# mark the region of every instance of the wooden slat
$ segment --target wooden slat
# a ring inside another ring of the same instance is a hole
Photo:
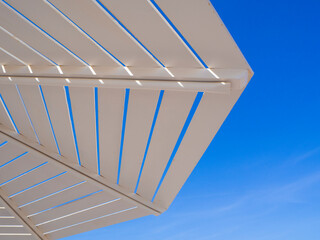
[[[47,32],[54,36],[57,40],[81,58],[89,64],[92,65],[99,65],[117,66],[117,64],[107,56],[98,48],[86,37],[83,35],[73,26],[67,21],[58,13],[51,8],[45,1],[30,0],[28,4],[25,4],[22,2],[13,1],[9,0],[8,2],[20,11],[27,17]],[[82,12],[85,8],[82,8]],[[84,19],[88,21],[88,18]]]
[[[72,174],[67,173],[58,177],[51,181],[49,181],[34,188],[27,191],[23,194],[13,197],[14,200],[19,206],[33,201],[43,197],[48,196],[48,195],[64,189],[73,185],[81,182],[83,180],[75,178]],[[75,190],[77,186],[74,189],[72,188],[65,191],[73,190],[71,189]]]
[[[9,52],[25,62],[26,63],[30,65],[50,65],[50,63],[30,49],[26,46],[21,43],[17,40],[14,39],[7,33],[0,28],[0,37],[1,47],[5,49]]]
[[[0,225],[20,225],[20,223],[21,222],[17,221],[17,219],[13,218],[1,218],[1,216],[2,216],[4,215],[0,215],[0,221]]]
[[[35,28],[28,23],[11,10],[6,7],[4,3],[1,3],[0,6],[1,26],[29,45],[49,58],[59,65],[82,65],[77,60],[51,40],[46,37]],[[21,63],[17,64],[21,66]]]
[[[70,125],[69,114],[65,94],[63,87],[43,86],[42,88],[47,105],[50,115],[53,127],[55,131],[57,141],[59,145],[61,155],[67,158],[73,162],[78,163],[75,147],[72,131],[71,124]]]
[[[101,175],[109,179],[114,183],[117,182],[119,155],[121,135],[122,125],[123,109],[124,105],[125,91],[122,89],[107,89],[99,88],[99,128],[100,132],[99,136],[100,140],[100,159]]]
[[[183,92],[165,91],[154,130],[149,149],[145,162],[140,181],[137,193],[147,199],[151,200],[169,159],[185,122],[195,98],[196,92]]]
[[[8,64],[15,65],[22,65],[22,63],[21,63],[6,53],[0,49],[0,64],[3,65],[10,65]],[[2,73],[2,68],[1,71]],[[2,47],[1,45],[0,47]],[[6,51],[8,51],[7,49]]]
[[[33,225],[30,220],[23,216],[21,212],[17,207],[14,202],[10,200],[7,196],[6,197],[1,189],[1,195],[0,199],[2,207],[3,206],[5,206],[5,209],[11,217],[15,217],[10,220],[15,220],[15,222],[11,222],[11,223],[7,225],[12,227],[7,227],[2,225],[0,231],[0,239],[3,240],[13,239],[16,240],[47,239],[38,229],[34,228],[33,229]],[[17,227],[12,225],[19,225],[19,229]],[[10,204],[7,203],[10,202]]]
[[[78,145],[80,159],[81,165],[94,172],[97,172],[96,132],[95,124],[94,89],[92,88],[70,87],[69,89],[72,109],[73,115],[74,124]]]
[[[119,184],[130,191],[130,192],[134,192],[145,151],[149,135],[158,100],[159,95],[159,91],[145,90],[131,90],[130,93],[128,108],[127,113],[127,117],[124,142],[121,169],[120,176],[120,180]]]
[[[22,102],[20,98],[17,90],[15,86],[16,85],[7,85],[3,84],[0,89],[0,93],[4,99],[8,108],[17,127],[20,133],[21,134],[25,136],[31,140],[36,141],[36,137],[29,120],[27,114],[25,110]]]
[[[0,100],[0,124],[4,125],[5,126],[11,130],[14,131],[14,129],[12,124],[6,112],[5,108],[1,102]]]
[[[201,0],[197,1],[191,0],[158,0],[157,3],[193,48],[210,68],[235,68],[246,69],[250,68],[236,44],[233,40],[225,26],[212,6],[209,0]]]
[[[127,66],[146,67],[153,67],[158,66],[136,43],[113,22],[93,1],[80,0],[62,1],[53,0],[53,3],[89,34],[97,41]],[[86,8],[86,12],[82,10]],[[92,17],[92,13],[94,13],[94,17]]]
[[[44,1],[39,1],[33,0],[26,4],[20,4],[14,1],[7,1],[14,7],[32,21],[39,26],[67,48],[72,51],[81,58],[86,61],[91,60],[92,64],[96,64],[92,60],[106,64],[112,64],[112,62],[104,59],[105,58],[93,45],[72,26],[68,22],[61,18],[59,14],[49,7]],[[84,65],[80,61],[73,57],[78,65]],[[58,42],[56,45],[62,49]],[[87,46],[84,48],[79,46]],[[68,55],[72,57],[72,53]],[[36,10],[41,8],[41,11]],[[66,50],[63,51],[67,52]]]
[[[20,92],[21,94],[34,126],[36,132],[39,138],[41,145],[46,147],[52,151],[57,152],[57,148],[54,139],[50,124],[45,109],[40,93],[38,86],[24,85],[19,85]]]
[[[61,171],[61,170],[56,168],[52,165],[48,163],[39,168],[17,179],[4,185],[3,188],[8,195],[10,195],[18,192],[29,187],[41,182],[62,172]],[[26,160],[23,161],[26,162],[26,166],[23,171],[26,171],[41,164],[45,162],[45,161],[34,156],[30,154],[26,156]],[[19,162],[19,168],[21,168],[20,165],[23,162]],[[15,165],[13,165],[13,167],[18,167]],[[23,196],[26,192],[22,194]],[[22,172],[21,169],[20,172]]]
[[[1,184],[25,172],[43,163],[44,162],[37,158],[35,158],[31,154],[27,154],[23,156],[5,166],[1,168],[0,169],[0,184]],[[0,188],[4,188],[5,185]]]
[[[68,217],[55,221],[39,226],[39,229],[44,232],[46,232],[61,228],[70,225],[89,220],[109,214],[110,214],[130,208],[135,206],[125,201],[118,201],[112,203],[95,208],[90,210],[91,211],[84,212]]]
[[[138,208],[117,214],[85,223],[75,226],[58,231],[48,234],[47,235],[48,237],[52,239],[56,239],[65,237],[83,232],[89,231],[95,229],[122,222],[149,215],[146,211]]]
[[[49,208],[54,207],[67,202],[97,191],[100,189],[97,187],[88,183],[84,183],[84,184],[79,185],[76,190],[75,192],[74,190],[62,192],[45,199],[39,201],[33,204],[28,205],[24,207],[23,206],[23,211],[28,215],[40,212],[40,211],[45,210]],[[48,212],[44,212],[46,213],[40,213],[43,214],[51,214]]]
[[[193,170],[217,132],[234,104],[238,98],[240,93],[239,92],[235,94],[229,95],[206,93],[203,97],[185,135],[171,165],[154,201],[155,203],[167,208],[171,203]],[[197,142],[193,140],[197,138]]]
[[[0,240],[34,240],[36,239],[32,236],[0,236]]]
[[[190,67],[197,68],[201,67],[197,61],[193,57],[176,36],[157,13],[154,10],[147,0],[138,0],[134,1],[120,0],[102,0],[101,2],[110,9],[111,12],[116,15],[119,19],[156,57],[167,67]]]
[[[13,215],[9,214],[9,212],[5,209],[0,209],[0,216],[11,216]]]
[[[73,204],[68,204],[51,210],[49,214],[41,214],[30,217],[31,220],[36,224],[44,223],[45,222],[77,212],[88,208],[96,206],[100,204],[108,202],[115,199],[115,197],[103,191],[98,193],[72,203]]]
[[[27,230],[23,227],[0,227],[0,234],[3,233],[28,233]]]
[[[0,161],[0,166],[8,162],[16,157],[21,155],[22,154],[26,152],[25,150],[18,147],[10,143],[6,143],[5,145],[0,148],[0,152],[1,156]]]

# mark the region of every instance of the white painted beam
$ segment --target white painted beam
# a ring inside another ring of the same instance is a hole
[[[196,91],[211,92],[223,94],[230,94],[231,84],[229,81],[201,81],[203,82],[196,81],[192,81],[156,80],[144,80],[108,79],[74,78],[45,78],[37,77],[37,79],[29,77],[11,77],[12,81],[10,81],[6,78],[2,78],[2,80],[0,75],[0,84],[16,84],[31,85],[54,86],[64,86],[66,85],[76,87],[88,87],[111,88],[118,88],[123,89],[127,88],[134,89],[163,90],[188,91]]]

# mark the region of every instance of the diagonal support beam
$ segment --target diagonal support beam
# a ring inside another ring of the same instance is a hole
[[[16,218],[32,235],[35,239],[40,240],[48,240],[48,238],[33,224],[31,220],[27,218],[27,217],[18,207],[13,200],[12,200],[5,195],[4,191],[0,189],[0,202],[10,214]]]
[[[97,175],[99,174],[94,173],[83,167],[73,163],[67,159],[55,153],[50,152],[44,147],[36,143],[31,141],[25,137],[14,132],[10,130],[4,126],[0,124],[0,137],[4,140],[23,148],[24,149],[34,155],[42,158],[64,171],[67,171],[75,176],[93,184],[109,193],[113,195],[121,198],[128,201],[141,208],[147,210],[151,214],[155,215],[159,215],[166,210],[166,209],[159,206],[151,202],[144,199],[140,196],[136,194],[130,192],[118,185],[113,183],[104,177]]]

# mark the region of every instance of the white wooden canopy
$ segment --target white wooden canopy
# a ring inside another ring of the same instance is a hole
[[[207,0],[28,0],[0,0],[0,219],[0,240],[56,239],[148,215],[159,215],[168,208],[194,168],[252,76],[252,71],[214,9]]]

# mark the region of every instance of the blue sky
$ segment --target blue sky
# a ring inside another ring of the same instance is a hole
[[[250,0],[211,0],[214,6],[254,71],[255,75],[226,120],[196,168],[167,212],[158,217],[151,216],[100,229],[67,238],[80,240],[99,239],[121,239],[202,240],[278,240],[288,239],[293,240],[320,239],[320,79],[319,63],[320,51],[320,0],[297,1],[281,0],[258,1]]]

